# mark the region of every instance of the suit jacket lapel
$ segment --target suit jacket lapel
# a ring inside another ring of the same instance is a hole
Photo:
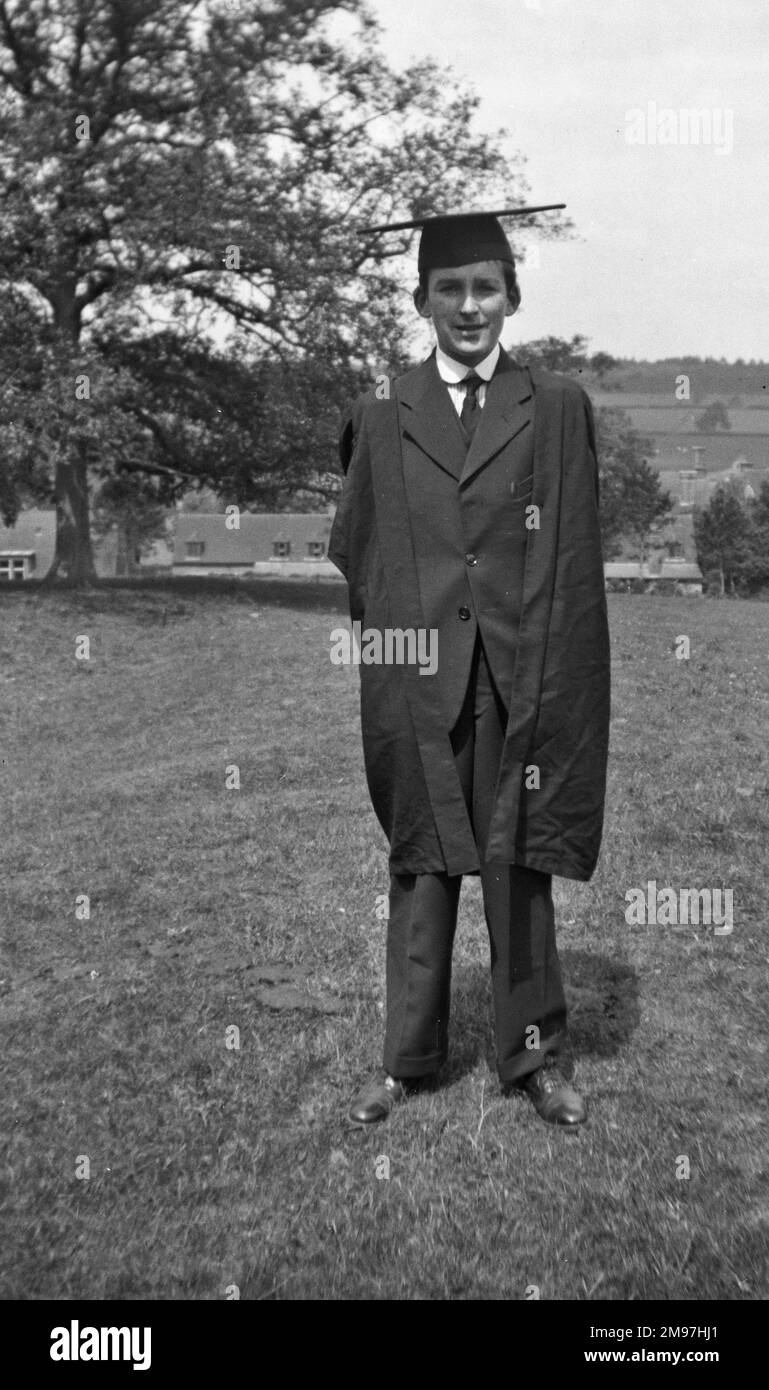
[[[529,377],[502,349],[495,373],[488,386],[484,405],[460,475],[463,486],[495,455],[533,419],[534,400]]]
[[[464,485],[495,455],[533,419],[534,400],[528,375],[502,349],[495,373],[487,388],[485,403],[473,438],[469,447],[447,389],[438,372],[434,355],[396,382],[396,393],[403,408],[401,412],[403,431],[439,466]]]
[[[466,459],[467,443],[445,383],[441,380],[433,355],[417,368],[407,374],[396,383],[396,393],[402,406],[401,415],[403,433],[415,441],[422,450],[438,465],[458,480],[461,478]]]

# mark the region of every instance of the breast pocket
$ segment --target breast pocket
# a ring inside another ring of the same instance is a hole
[[[510,484],[511,503],[515,506],[531,501],[533,482],[533,472],[525,477],[516,480]]]

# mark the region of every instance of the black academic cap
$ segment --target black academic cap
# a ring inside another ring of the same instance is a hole
[[[523,216],[545,211],[562,209],[566,204],[557,204],[476,213],[448,214],[362,228],[360,233],[374,233],[422,228],[417,262],[420,273],[436,268],[447,268],[488,260],[499,260],[514,265],[512,249],[498,218]]]

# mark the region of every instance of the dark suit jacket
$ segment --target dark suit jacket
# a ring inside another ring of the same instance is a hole
[[[433,358],[404,380],[398,395],[402,404],[403,468],[422,608],[427,626],[438,631],[438,669],[436,679],[451,728],[458,717],[467,687],[476,633],[479,627],[496,685],[509,706],[528,537],[526,507],[532,500],[533,394],[529,377],[503,352],[487,391],[484,406],[469,449],[457,414]]]
[[[486,854],[488,862],[506,862],[579,879],[589,878],[596,862],[602,830],[609,714],[608,630],[598,516],[597,470],[590,401],[570,379],[517,367],[506,355],[491,383],[473,443],[467,451],[454,409],[432,358],[396,381],[390,399],[360,398],[342,434],[342,460],[348,471],[330,539],[329,555],[348,580],[351,617],[372,628],[439,628],[438,676],[421,676],[416,666],[361,665],[361,707],[366,771],[374,807],[390,843],[393,872],[477,872],[478,854],[451,750],[449,732],[464,691],[477,626],[483,635],[493,672],[510,712]],[[539,789],[525,788],[525,768],[539,768]],[[538,523],[527,531],[525,515]]]

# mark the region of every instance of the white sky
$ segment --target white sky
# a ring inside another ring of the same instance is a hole
[[[396,67],[428,55],[471,84],[482,100],[477,123],[483,129],[509,128],[512,149],[524,153],[532,203],[565,201],[577,233],[569,243],[540,243],[539,265],[520,266],[523,306],[505,330],[505,344],[544,336],[586,334],[592,351],[604,350],[623,356],[656,358],[686,353],[719,358],[769,359],[769,0],[370,0],[385,33],[383,48]],[[628,112],[641,107],[648,122],[649,102],[678,111],[707,108],[713,123],[711,143],[628,143]]]

